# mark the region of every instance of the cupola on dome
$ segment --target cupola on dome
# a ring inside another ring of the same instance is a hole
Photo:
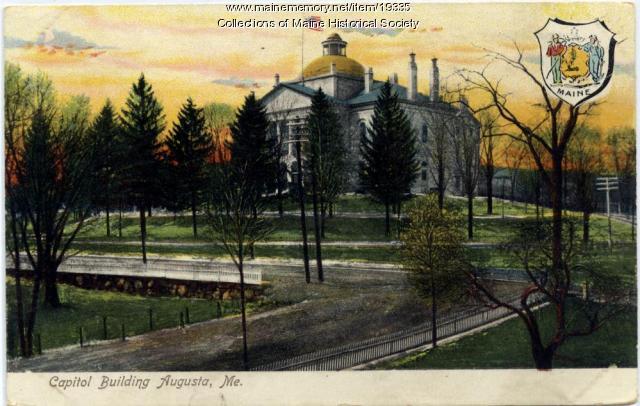
[[[331,73],[331,65],[335,63],[336,73],[362,78],[364,74],[364,67],[356,61],[346,56],[346,50],[347,42],[342,40],[338,34],[334,33],[322,42],[323,50],[323,56],[319,57],[312,61],[304,68],[303,73],[304,78],[308,78],[325,75]]]

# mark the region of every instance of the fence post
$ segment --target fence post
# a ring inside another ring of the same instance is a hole
[[[41,334],[38,333],[36,336],[37,340],[38,348],[38,354],[41,355],[42,355],[42,349]]]
[[[80,344],[81,349],[84,345],[83,336],[83,331],[82,327],[80,327],[78,328],[80,343]]]
[[[103,339],[106,340],[108,336],[107,325],[107,316],[103,316]]]
[[[187,305],[185,308],[185,312],[186,324],[190,324],[190,320],[189,309]]]
[[[124,341],[125,341],[125,326],[123,322],[121,325],[121,340]]]
[[[152,331],[153,329],[153,312],[152,308],[149,308],[148,313],[149,311],[149,330]]]

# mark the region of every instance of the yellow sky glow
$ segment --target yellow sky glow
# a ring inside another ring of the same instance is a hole
[[[131,85],[142,71],[148,78],[165,108],[168,123],[174,121],[180,106],[190,95],[197,103],[222,102],[238,106],[247,92],[254,90],[259,97],[271,89],[275,72],[284,80],[292,80],[301,73],[301,29],[230,29],[216,27],[219,18],[266,19],[301,18],[309,15],[283,14],[229,14],[222,5],[183,6],[120,6],[10,7],[4,11],[5,60],[17,63],[27,72],[42,70],[49,75],[61,95],[82,94],[90,96],[94,114],[108,96],[116,106],[122,106]],[[538,72],[538,44],[533,33],[543,26],[549,17],[584,23],[599,18],[615,33],[618,41],[615,58],[616,68],[607,93],[601,100],[605,102],[591,119],[592,125],[604,130],[614,127],[635,125],[634,9],[629,3],[546,3],[476,4],[413,4],[411,13],[345,14],[321,15],[322,19],[333,18],[411,18],[421,21],[417,31],[404,30],[396,35],[366,35],[360,32],[337,30],[304,32],[304,58],[307,63],[322,53],[320,43],[332,32],[337,32],[348,42],[347,55],[374,70],[375,79],[382,80],[397,71],[401,85],[408,80],[408,54],[415,51],[419,72],[419,90],[427,94],[430,58],[438,57],[441,76],[446,81],[459,68],[479,69],[487,62],[482,47],[512,54],[512,41],[518,43],[534,71]],[[495,65],[492,75],[504,78],[504,85],[518,95],[518,110],[527,115],[528,96],[533,91],[514,71]],[[39,35],[46,41],[56,38],[72,38],[68,44],[38,46]]]

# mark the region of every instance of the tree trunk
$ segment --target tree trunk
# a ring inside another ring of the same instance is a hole
[[[563,192],[562,203],[564,216],[565,215],[567,214],[567,194],[568,196],[567,187],[567,180],[568,176],[563,176],[562,188]],[[563,167],[563,171],[565,170]]]
[[[322,264],[321,241],[322,238],[321,235],[318,201],[317,190],[317,184],[315,174],[311,173],[312,183],[312,199],[313,209],[314,225],[315,237],[316,257],[316,261],[318,276],[318,280],[323,283],[324,280],[323,269]]]
[[[586,211],[583,211],[583,243],[587,244],[589,241],[589,236],[590,218],[590,214],[588,210],[584,210]]]
[[[536,221],[539,222],[540,220],[540,187],[537,183],[535,186],[535,205],[536,217]]]
[[[431,314],[432,318],[431,322],[432,332],[432,344],[433,348],[437,348],[437,307],[435,291],[435,283],[433,279],[431,281]]]
[[[438,202],[439,208],[441,211],[444,207],[445,181],[445,172],[444,165],[441,161],[438,165],[438,180],[437,184],[438,192]]]
[[[321,192],[319,195],[320,221],[320,234],[322,239],[326,239],[325,230],[326,220],[327,206],[324,200],[323,195]]]
[[[487,214],[492,216],[493,212],[493,190],[492,186],[493,178],[493,167],[492,165],[487,168],[486,172],[487,174],[486,178],[487,196]]]
[[[249,246],[250,257],[251,259],[255,259],[255,252],[254,245],[252,242]],[[257,209],[254,204],[254,206],[252,208],[252,215],[255,221],[257,218]]]
[[[385,234],[386,236],[390,236],[390,210],[389,203],[387,202],[385,202]]]
[[[532,346],[532,353],[534,360],[535,365],[537,370],[551,370],[555,351],[549,348],[544,348],[541,344],[537,344]]]
[[[148,210],[148,217],[152,217],[152,209],[151,205],[149,205]]]
[[[191,203],[192,219],[192,223],[193,235],[196,240],[198,236],[197,231],[197,224],[196,207],[196,203],[195,192],[191,191]]]
[[[54,261],[46,261],[45,264],[44,274],[45,288],[45,303],[53,308],[58,308],[61,304],[59,297],[57,286],[57,266]]]
[[[140,213],[140,229],[141,243],[142,255],[143,263],[147,264],[146,242],[146,224],[145,209],[143,205],[141,205],[139,209]]]
[[[249,370],[248,348],[247,341],[247,325],[246,320],[245,297],[245,289],[243,267],[243,255],[244,257],[242,243],[239,248],[238,263],[238,268],[240,276],[240,290],[241,312],[242,325],[243,339],[243,367],[245,371]]]
[[[283,199],[282,192],[282,188],[278,186],[277,191],[278,208],[279,218],[283,219],[284,215]]]
[[[23,301],[21,281],[21,270],[20,247],[17,231],[16,220],[17,222],[17,215],[12,201],[10,204],[11,214],[11,230],[13,242],[14,260],[14,264],[16,295],[16,308],[17,324],[20,352],[21,357],[27,356],[27,351],[25,338]]]
[[[119,206],[118,228],[118,237],[121,238],[122,238],[122,201],[120,201]]]
[[[31,357],[33,354],[33,338],[36,320],[39,298],[42,275],[42,268],[40,264],[34,264],[39,266],[34,268],[34,278],[33,282],[31,302],[29,311],[27,315],[27,328],[25,336],[26,350],[26,357]]]
[[[106,229],[107,237],[110,237],[111,235],[110,216],[110,212],[109,197],[107,196],[105,211],[106,209]]]
[[[552,256],[553,272],[562,272],[562,201],[563,183],[562,160],[555,157],[553,159],[553,170],[550,190],[551,194],[552,214]]]
[[[308,247],[305,204],[305,194],[302,179],[301,149],[300,142],[296,142],[296,158],[298,175],[296,176],[298,201],[300,209],[300,215],[301,229],[303,241],[303,254],[305,274],[306,283],[310,283],[310,277],[309,260]]]
[[[401,226],[401,203],[399,202],[397,206],[397,221],[396,225],[397,231],[397,236],[398,240],[400,240]]]
[[[635,202],[632,206],[631,221],[631,233],[632,241],[636,242],[635,241],[635,225],[636,221],[635,208]]]
[[[473,239],[473,193],[467,194],[468,217],[468,239],[471,240]]]

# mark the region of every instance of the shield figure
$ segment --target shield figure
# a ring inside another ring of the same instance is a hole
[[[540,46],[540,63],[543,80],[548,89],[557,97],[574,106],[578,105],[601,94],[607,87],[612,76],[614,64],[615,34],[608,29],[604,22],[597,20],[587,23],[573,23],[555,19],[549,19],[545,25],[535,33]]]

